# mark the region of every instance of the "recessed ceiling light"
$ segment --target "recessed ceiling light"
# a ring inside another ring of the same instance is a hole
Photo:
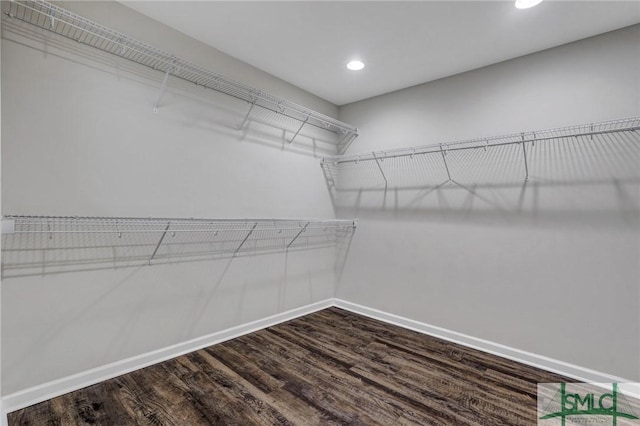
[[[516,0],[515,3],[515,7],[519,9],[527,9],[535,6],[542,2],[542,0]]]
[[[365,65],[362,61],[356,60],[352,60],[346,65],[349,70],[358,71],[358,70],[362,70],[365,66]]]

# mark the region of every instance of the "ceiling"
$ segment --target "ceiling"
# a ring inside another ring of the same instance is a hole
[[[640,1],[547,1],[531,9],[517,10],[512,1],[280,1],[123,1],[127,6],[222,51],[338,105],[345,104],[474,69],[634,24],[640,22]],[[352,58],[359,58],[367,65],[364,70],[356,72],[347,70],[345,65]]]

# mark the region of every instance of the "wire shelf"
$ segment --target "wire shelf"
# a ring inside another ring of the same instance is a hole
[[[170,53],[149,45],[43,0],[10,1],[6,14],[11,18],[20,20],[114,55],[165,73],[156,107],[166,87],[169,75],[247,102],[249,106],[245,118],[239,128],[243,128],[256,107],[270,112],[272,120],[279,122],[283,116],[300,124],[288,142],[293,142],[304,126],[312,126],[337,135],[336,145],[340,153],[358,136],[358,128],[264,91],[234,80],[202,67]]]
[[[160,263],[170,263],[255,255],[331,247],[342,244],[353,234],[356,225],[355,221],[343,220],[263,219],[204,219],[83,217],[27,216],[4,216],[3,220],[2,249],[2,276],[7,277],[62,272],[87,268],[131,266]]]
[[[434,186],[449,182],[473,185],[482,184],[508,184],[532,178],[544,182],[570,182],[596,180],[631,180],[640,178],[640,171],[637,166],[640,162],[640,117],[621,119],[539,131],[533,131],[507,135],[365,153],[324,158],[322,166],[329,186],[338,190],[384,189],[389,187],[400,188],[418,188],[430,185]]]

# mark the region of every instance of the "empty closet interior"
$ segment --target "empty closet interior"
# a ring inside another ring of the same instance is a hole
[[[332,306],[391,323],[584,382],[640,382],[640,9],[637,2],[543,2],[541,7],[573,8],[591,19],[605,11],[621,17],[609,27],[524,52],[350,102],[332,102],[203,43],[118,1],[58,2],[14,0],[2,3],[2,190],[1,393],[3,422],[6,413],[258,330],[322,310],[300,322],[312,327],[316,319],[370,324]],[[512,2],[479,2],[479,6],[433,2],[433,8],[508,7],[511,20]],[[324,6],[352,12],[363,5],[341,2]],[[390,4],[371,2],[369,13],[383,13]],[[363,78],[375,78],[377,62],[370,61]],[[237,7],[244,11],[266,7],[247,3]],[[357,88],[359,75],[348,74],[349,84]],[[538,25],[551,25],[542,11]],[[421,2],[396,8],[428,7]]]

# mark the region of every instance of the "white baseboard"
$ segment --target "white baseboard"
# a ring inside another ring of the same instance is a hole
[[[2,416],[0,421],[0,425],[6,424],[8,413],[52,398],[76,390],[170,359],[219,343],[300,317],[333,306],[333,299],[325,300],[231,328],[205,336],[109,364],[23,390],[3,397],[0,404]]]
[[[486,340],[467,335],[392,314],[339,299],[334,299],[334,306],[381,321],[435,337],[515,361],[567,377],[590,383],[628,383],[633,381],[575,365],[540,355],[521,350]],[[637,396],[635,391],[632,396]]]
[[[333,306],[358,314],[465,346],[578,380],[593,383],[627,383],[632,381],[525,351],[406,318],[339,299],[329,299],[268,317],[165,348],[116,362],[30,388],[6,396],[0,400],[0,426],[6,425],[6,414],[11,412],[55,397],[79,389],[191,352],[253,332]],[[630,395],[640,397],[640,392],[631,391]]]

